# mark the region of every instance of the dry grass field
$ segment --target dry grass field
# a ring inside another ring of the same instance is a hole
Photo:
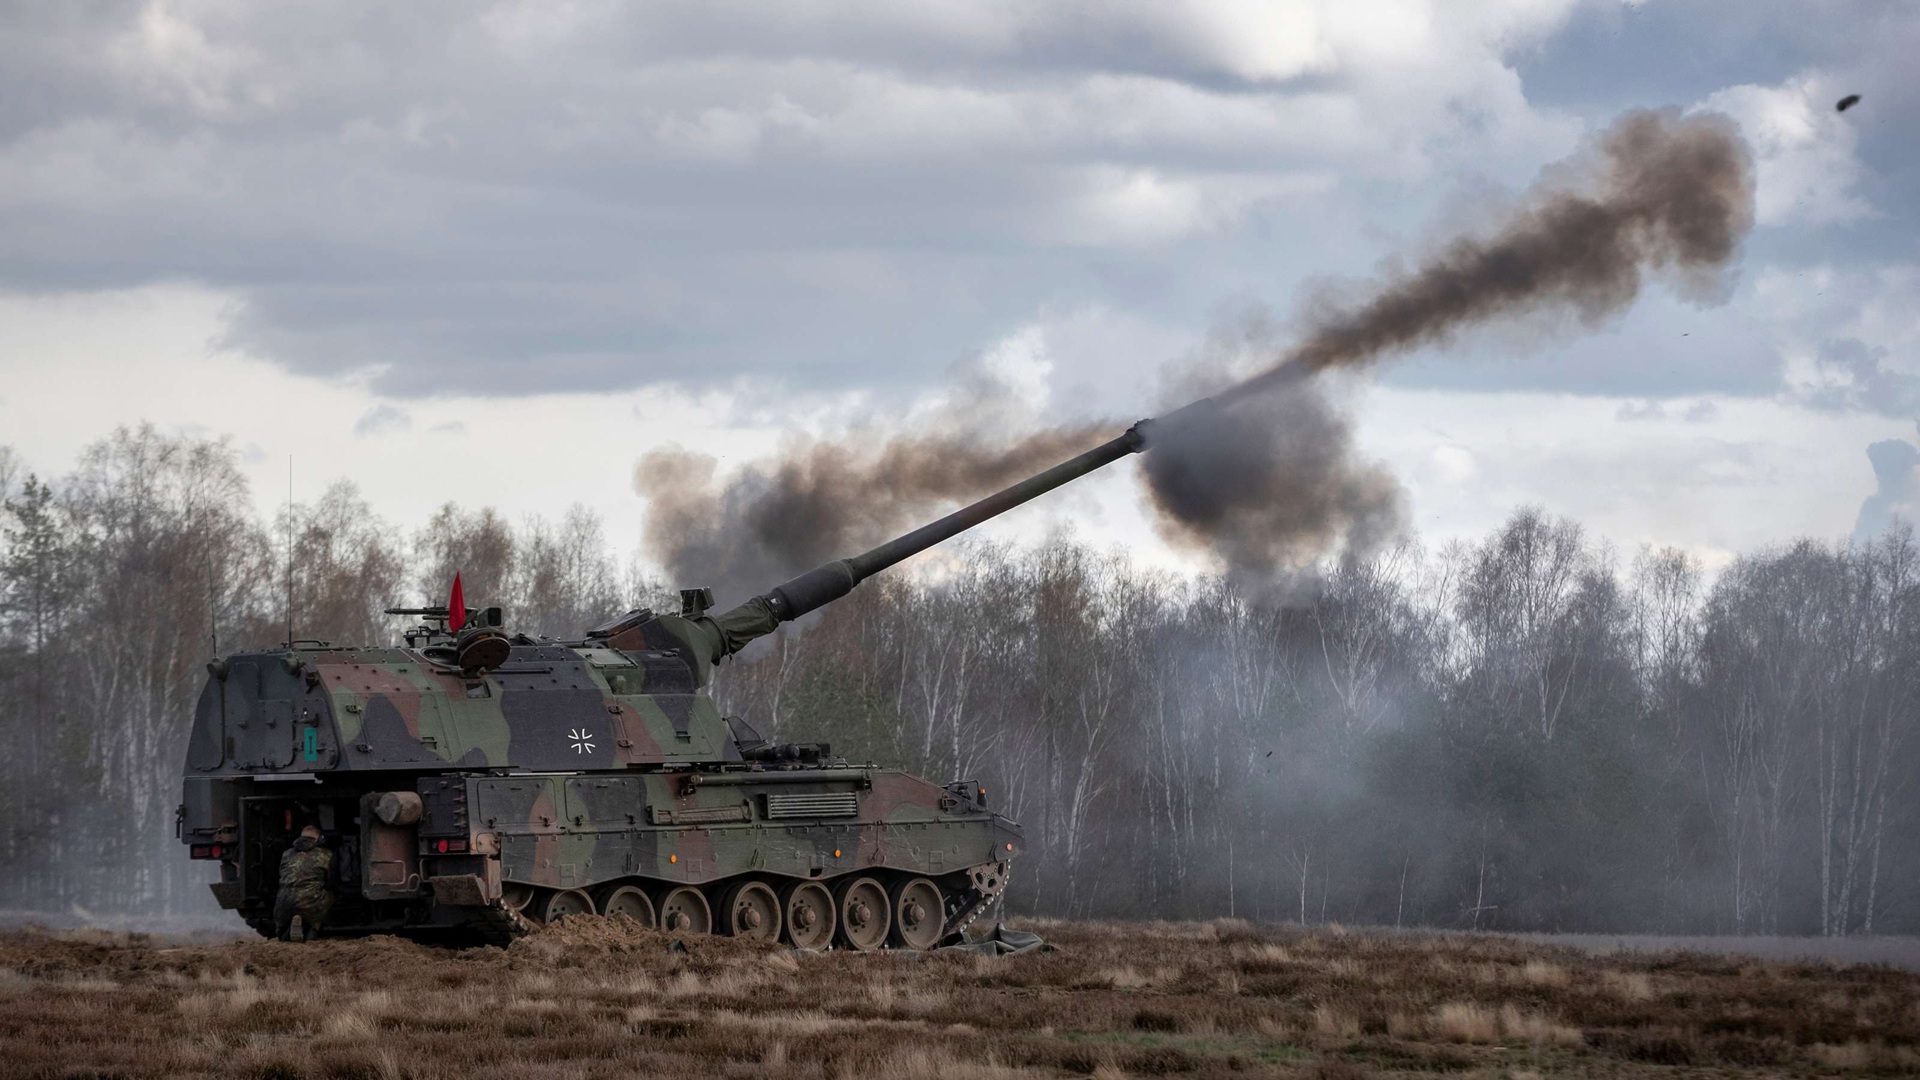
[[[510,1078],[518,1080],[607,1077],[888,1077],[947,1080],[1061,1076],[1460,1077],[1920,1074],[1920,976],[1877,967],[1774,963],[1726,957],[1634,954],[1605,957],[1500,938],[1265,929],[1234,921],[1165,926],[1028,922],[1060,949],[1011,957],[808,954],[706,938],[681,949],[622,920],[579,918],[503,949],[444,950],[387,938],[294,945],[249,940],[190,944],[94,931],[0,933],[0,1075],[34,1077]]]

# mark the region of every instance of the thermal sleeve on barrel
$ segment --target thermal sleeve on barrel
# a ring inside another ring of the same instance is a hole
[[[697,624],[707,631],[711,650],[707,658],[711,664],[739,651],[752,641],[773,632],[779,625],[779,620],[766,597],[762,595],[720,614],[700,619]]]

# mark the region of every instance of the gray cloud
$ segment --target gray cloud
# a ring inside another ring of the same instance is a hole
[[[1616,419],[1625,422],[1660,421],[1668,419],[1674,415],[1669,409],[1667,403],[1651,399],[1623,401],[1616,411]],[[1719,407],[1712,399],[1702,398],[1689,403],[1677,413],[1679,420],[1689,424],[1706,423],[1719,416]]]
[[[371,409],[356,420],[353,429],[355,436],[363,438],[378,437],[411,429],[412,421],[409,413],[391,404],[381,404]]]
[[[1719,408],[1715,400],[1702,398],[1689,404],[1682,414],[1682,420],[1688,423],[1704,423],[1714,420],[1719,414]]]
[[[1893,370],[1886,363],[1891,354],[1885,347],[1869,345],[1856,338],[1846,337],[1824,342],[1818,354],[1818,366],[1825,373],[1838,376],[1838,381],[1825,383],[1808,390],[1801,396],[1808,405],[1831,411],[1866,412],[1895,417],[1920,416],[1920,377]]]
[[[1885,532],[1898,517],[1911,522],[1920,521],[1920,449],[1905,441],[1894,439],[1875,442],[1868,447],[1867,454],[1876,478],[1877,490],[1863,502],[1855,524],[1854,537],[1856,541],[1867,541]]]
[[[1431,137],[1473,114],[1494,154],[1534,123],[1503,81],[1503,50],[1551,28],[1555,16],[1436,21],[1420,62],[1336,50],[1338,26],[1240,24],[1232,6],[1132,3],[1091,20],[1066,5],[959,6],[852,3],[777,10],[723,3],[674,9],[548,5],[366,4],[316,9],[188,8],[113,2],[30,13],[0,44],[0,224],[9,236],[0,283],[18,289],[90,288],[185,276],[239,289],[244,306],[228,343],[312,373],[364,372],[382,394],[517,393],[778,372],[796,381],[871,381],[925,375],[1048,302],[1156,307],[1182,321],[1240,290],[1250,263],[1264,280],[1285,276],[1288,246],[1236,233],[1246,223],[1287,216],[1287,200],[1340,176],[1409,177],[1424,171]]]
[[[186,278],[232,290],[241,302],[225,343],[308,374],[362,378],[385,397],[587,390],[768,375],[790,387],[913,386],[1043,309],[1108,308],[1159,326],[1200,328],[1225,299],[1276,300],[1315,274],[1369,275],[1460,177],[1516,189],[1575,140],[1581,121],[1623,104],[1696,100],[1732,82],[1776,82],[1811,64],[1859,81],[1863,199],[1898,206],[1879,185],[1900,166],[1896,51],[1920,20],[1892,14],[1797,29],[1783,14],[1750,33],[1696,5],[1650,5],[1618,26],[1650,51],[1673,26],[1701,24],[1698,85],[1609,74],[1552,84],[1552,73],[1611,54],[1600,6],[1527,10],[1449,5],[1405,22],[1415,37],[1394,47],[1333,9],[1141,2],[1107,6],[1098,20],[1069,5],[708,5],[376,4],[367,0],[316,7],[60,4],[10,11],[0,58],[0,290],[82,290]],[[1778,382],[1779,356],[1733,312],[1705,317],[1656,305],[1601,341],[1528,363],[1410,365],[1389,376],[1399,384],[1568,390],[1641,396],[1765,393]],[[1567,110],[1537,113],[1524,96],[1537,93]]]

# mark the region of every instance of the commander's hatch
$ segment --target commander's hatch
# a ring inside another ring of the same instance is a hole
[[[626,651],[605,646],[583,645],[573,650],[605,679],[609,692],[615,696],[689,694],[696,690],[696,684],[684,658],[677,652],[666,650],[646,650]]]

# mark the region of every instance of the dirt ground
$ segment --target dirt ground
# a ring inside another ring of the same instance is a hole
[[[508,948],[442,949],[386,938],[295,945],[257,941],[194,942],[97,931],[0,931],[0,1075],[28,1077],[470,1077],[535,1080],[605,1077],[889,1077],[949,1080],[1051,1076],[1466,1077],[1920,1074],[1920,976],[1881,966],[1770,962],[1724,956],[1590,952],[1487,936],[1399,935],[1254,927],[1243,922],[1137,925],[1026,922],[1059,950],[1008,957],[815,954],[709,938],[679,947],[622,919],[576,918]]]

